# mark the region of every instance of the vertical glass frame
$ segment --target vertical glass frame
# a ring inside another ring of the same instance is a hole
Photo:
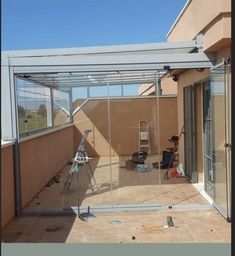
[[[228,204],[228,178],[227,153],[228,149],[227,136],[227,119],[228,111],[226,106],[227,104],[227,68],[225,64],[217,66],[211,70],[211,88],[212,110],[212,122],[213,130],[212,128],[213,142],[212,149],[213,155],[213,159],[214,183],[214,203],[215,207],[219,210],[224,217],[228,218],[229,213]]]
[[[213,154],[212,149],[213,145],[212,126],[212,108],[211,89],[211,85],[210,81],[207,81],[202,83],[203,91],[203,133],[204,149],[203,153],[204,163],[204,184],[205,190],[213,199],[214,197],[214,179],[213,158]]]

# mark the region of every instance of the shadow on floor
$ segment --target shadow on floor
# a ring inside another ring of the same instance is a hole
[[[17,217],[7,225],[2,233],[2,242],[9,243],[19,243],[17,242],[24,243],[52,243],[50,242],[57,243],[64,243],[68,238],[74,225],[74,223],[77,217],[76,215],[72,216],[50,217],[41,216],[39,217],[33,216],[35,217]]]

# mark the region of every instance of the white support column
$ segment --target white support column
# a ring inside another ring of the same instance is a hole
[[[160,159],[161,155],[160,140],[160,106],[159,102],[160,90],[160,80],[159,73],[160,72],[156,71],[156,76],[155,87],[155,91],[157,103],[157,137],[158,153],[158,162],[159,178],[159,184],[161,184],[161,171],[160,164],[161,160]]]
[[[72,93],[72,89],[70,86],[69,91],[69,111],[70,117],[69,115],[70,121],[71,123],[73,120],[73,100]]]
[[[17,95],[17,90],[16,77],[14,76],[14,72],[13,67],[9,67],[10,84],[10,88],[11,100],[10,98],[11,106],[11,110],[12,116],[11,114],[12,119],[11,122],[12,128],[12,132],[13,138],[17,139],[18,143],[19,141],[19,129],[18,116],[18,112]]]
[[[53,114],[52,116],[53,111],[53,107],[52,103],[53,105],[52,94],[52,88],[50,88],[50,98],[47,99],[46,102],[47,119],[47,127],[49,127],[53,126]]]
[[[17,139],[17,128],[16,130],[17,120],[16,105],[15,84],[13,70],[14,69],[9,66],[8,60],[8,56],[2,56],[1,79],[1,129],[2,139],[8,140]]]
[[[2,139],[9,139],[13,138],[12,121],[11,99],[10,80],[9,67],[7,66],[2,66],[1,73],[1,120],[1,129]]]

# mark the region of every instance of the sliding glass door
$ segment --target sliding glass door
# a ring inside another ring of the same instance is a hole
[[[217,66],[211,70],[211,76],[209,81],[203,83],[203,122],[204,158],[204,171],[205,189],[214,201],[214,205],[221,213],[225,218],[230,218],[230,201],[229,197],[231,192],[229,191],[231,182],[230,177],[230,154],[231,150],[230,137],[230,101],[229,96],[230,88],[228,66],[224,64]]]
[[[228,151],[231,146],[228,140],[228,122],[227,117],[229,110],[227,104],[228,77],[227,66],[223,64],[211,70],[211,90],[212,112],[212,123],[213,127],[212,132],[213,138],[212,151],[213,157],[214,187],[214,203],[216,208],[222,213],[224,217],[228,218],[230,214],[228,209],[229,205],[228,198],[229,195],[228,190],[228,186],[230,182],[228,166]]]

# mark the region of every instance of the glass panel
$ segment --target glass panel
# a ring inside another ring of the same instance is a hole
[[[112,201],[114,205],[121,204],[141,204],[158,203],[158,199],[154,196],[157,192],[157,185],[159,185],[159,170],[152,167],[152,163],[158,161],[157,134],[157,119],[156,98],[150,98],[148,99],[111,99],[110,104],[111,155],[112,181]],[[139,156],[133,153],[142,151],[146,151],[147,155]]]
[[[73,102],[77,99],[86,99],[88,97],[87,92],[87,87],[74,87],[76,88],[72,88],[72,92],[73,100],[72,98]]]
[[[170,205],[174,206],[180,204],[187,204],[187,200],[191,202],[189,198],[187,187],[180,184],[189,183],[185,177],[180,177],[176,176],[176,168],[180,165],[179,158],[179,143],[182,143],[183,131],[183,127],[178,127],[178,108],[177,97],[166,97],[162,96],[164,97],[159,97],[159,114],[160,118],[159,122],[160,138],[160,156],[161,178],[161,182],[159,187],[158,196],[159,203],[163,205]]]
[[[92,97],[107,97],[108,95],[107,86],[95,86],[93,87],[89,87],[89,96]]]
[[[211,71],[211,85],[212,107],[213,133],[213,145],[212,149],[213,155],[213,167],[215,176],[214,185],[214,198],[216,207],[218,208],[226,218],[228,213],[227,210],[227,177],[226,154],[226,150],[225,146],[226,140],[226,119],[225,102],[226,92],[225,88],[226,84],[225,75],[225,66],[222,66]]]
[[[51,110],[51,103],[50,90],[48,87],[17,78],[16,80],[17,94],[18,107],[19,127],[20,136],[26,136],[36,132],[37,130],[41,130],[51,126],[52,125]]]
[[[53,90],[53,118],[54,126],[56,126],[68,123],[69,121],[70,123],[70,110],[69,97],[69,93],[65,91],[54,89]]]
[[[155,97],[155,83],[124,84],[125,82],[113,80],[112,84],[108,86],[108,76],[96,77],[87,75],[91,79],[89,91],[85,86],[72,89],[73,109],[77,111],[73,116],[74,126],[74,153],[79,149],[84,154],[77,158],[79,168],[74,168],[70,162],[54,177],[40,193],[40,203],[38,204],[39,196],[35,197],[27,210],[39,210],[46,211],[64,208],[65,209],[78,206],[83,207],[102,205],[139,204],[143,205],[154,204],[169,204],[176,203],[181,199],[177,198],[170,202],[167,193],[175,189],[175,183],[182,183],[183,179],[164,179],[165,168],[161,168],[164,156],[163,152],[172,150],[172,144],[169,140],[170,136],[177,135],[177,97]],[[63,124],[68,122],[70,109],[69,100],[71,96],[64,88],[59,89],[53,89],[53,120],[55,125]],[[49,95],[39,87],[27,88],[19,85],[21,93],[25,95],[27,89],[36,95],[33,103],[25,97],[21,104],[27,110],[31,104],[33,110],[37,112],[39,118],[48,118],[50,112],[45,110],[49,96],[42,102],[40,94]],[[107,86],[96,86],[93,78],[97,80],[98,85],[101,85],[100,80],[107,81]],[[28,113],[21,109],[20,112],[23,119]],[[87,137],[84,141],[84,135],[88,130]],[[175,167],[173,164],[169,176]],[[41,126],[38,118],[37,127]]]
[[[116,86],[110,86],[109,89],[109,96],[112,97],[118,96],[122,96],[122,89],[123,91],[122,86],[117,85],[119,86],[114,85]]]
[[[205,184],[205,189],[213,199],[214,196],[214,189],[213,185],[214,179],[213,160],[212,147],[212,110],[211,91],[211,87],[210,82],[206,82],[204,83],[203,84],[203,128],[204,148],[204,164]]]
[[[138,96],[139,94],[139,89],[140,85],[138,84],[126,84],[128,85],[123,85],[123,96]]]
[[[69,208],[78,204],[77,200],[79,200],[79,207],[85,207],[99,205],[104,205],[111,204],[111,189],[110,178],[109,145],[108,114],[108,99],[85,99],[81,97],[73,95],[74,101],[73,100],[74,109],[79,109],[73,117],[74,125],[74,138],[75,146],[74,150],[76,151],[81,144],[82,138],[84,134],[85,130],[90,130],[84,143],[84,148],[87,155],[89,157],[87,162],[79,164],[78,178],[76,171],[70,187],[64,194],[64,208]],[[63,177],[64,182],[66,182],[69,168],[64,174]]]

